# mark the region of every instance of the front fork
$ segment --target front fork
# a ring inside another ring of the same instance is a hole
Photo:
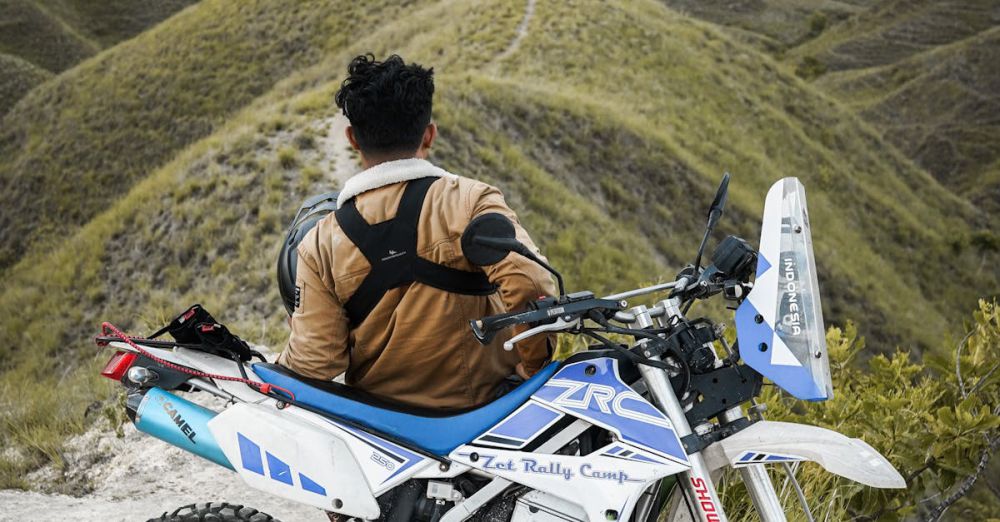
[[[721,500],[710,475],[710,471],[700,451],[687,455],[691,468],[678,476],[686,502],[692,510],[696,520],[704,522],[725,522],[727,518],[722,508]],[[680,439],[693,433],[683,408],[664,370],[645,365],[639,365],[639,370],[646,383],[648,392],[656,405],[667,415]],[[745,466],[739,472],[762,522],[784,522],[786,518],[773,485],[763,466]],[[681,316],[677,299],[668,299],[658,304],[665,321]],[[630,310],[636,317],[635,326],[645,328],[655,325],[648,309],[640,306]],[[724,413],[720,420],[729,423],[743,417],[742,407],[735,407]],[[653,360],[661,360],[660,356],[653,356]]]
[[[727,520],[722,508],[721,500],[710,476],[710,471],[701,453],[688,454],[688,459],[691,466],[690,470],[680,473],[679,484],[683,489],[685,500],[695,513],[696,520],[707,522],[723,522]],[[678,436],[682,438],[691,434],[692,430],[684,414],[683,409],[673,390],[667,377],[663,370],[640,364],[639,369],[646,382],[648,390],[655,403],[669,418]],[[656,356],[651,358],[658,361],[660,357]]]

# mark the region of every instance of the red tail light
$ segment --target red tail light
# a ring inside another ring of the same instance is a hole
[[[118,351],[110,359],[101,373],[101,375],[108,378],[119,382],[138,357],[138,353],[123,351]]]

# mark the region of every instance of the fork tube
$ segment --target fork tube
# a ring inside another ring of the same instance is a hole
[[[783,522],[787,521],[782,505],[764,465],[749,465],[740,468],[740,475],[762,522]],[[737,406],[725,412],[720,416],[720,420],[726,423],[732,422],[743,417],[742,407]]]
[[[722,509],[722,504],[710,475],[710,471],[701,452],[687,455],[691,469],[681,473],[679,482],[685,494],[685,500],[694,511],[696,519],[703,522],[725,522],[727,519]],[[682,438],[692,433],[692,429],[688,422],[681,404],[676,395],[664,370],[644,365],[639,365],[639,370],[646,383],[649,392],[655,403],[670,420],[678,436]],[[636,307],[630,310],[636,315],[636,325],[642,327],[652,326],[652,319],[645,307]],[[654,356],[649,359],[660,361],[660,356]]]
[[[723,522],[727,520],[722,510],[722,504],[710,475],[709,469],[701,453],[697,452],[687,456],[692,469],[681,473],[680,485],[684,488],[686,500],[694,510],[698,520],[706,522]],[[663,370],[642,365],[638,367],[646,382],[650,395],[670,420],[679,437],[690,435],[692,431],[681,406]],[[658,355],[650,359],[659,360]]]

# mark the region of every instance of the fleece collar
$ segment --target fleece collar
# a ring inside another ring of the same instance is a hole
[[[337,203],[339,208],[352,198],[364,192],[388,185],[428,177],[445,177],[456,176],[422,159],[412,158],[386,162],[376,165],[357,174],[348,179],[340,192]]]

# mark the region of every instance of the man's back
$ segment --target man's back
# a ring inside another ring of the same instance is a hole
[[[297,281],[298,303],[292,318],[292,336],[279,362],[306,376],[328,379],[346,370],[346,383],[397,401],[434,407],[455,408],[481,404],[492,399],[503,380],[521,360],[529,374],[538,369],[549,356],[544,337],[520,346],[515,353],[501,349],[510,332],[497,337],[489,346],[480,346],[471,333],[468,321],[522,307],[530,300],[555,291],[546,271],[527,260],[513,255],[491,267],[473,267],[462,255],[460,237],[472,217],[495,211],[518,222],[497,189],[476,181],[452,175],[419,158],[381,163],[349,180],[341,195],[341,204],[352,201],[364,223],[374,225],[395,219],[406,187],[415,179],[436,178],[427,190],[415,228],[417,257],[438,265],[473,273],[484,271],[490,281],[499,285],[498,291],[487,296],[452,293],[418,281],[387,290],[359,323],[352,325],[345,307],[373,269],[367,257],[345,232],[334,213],[321,221],[300,243]],[[518,238],[534,250],[534,244],[518,224]],[[400,253],[386,252],[386,259]]]

